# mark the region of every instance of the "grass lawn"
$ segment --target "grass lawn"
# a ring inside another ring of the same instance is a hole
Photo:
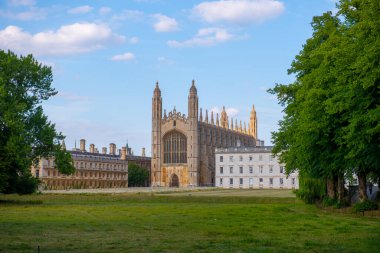
[[[363,217],[352,214],[344,214],[321,210],[313,205],[306,205],[293,197],[265,197],[251,196],[242,190],[242,196],[231,195],[183,194],[157,194],[153,196],[147,193],[141,194],[93,194],[59,195],[47,194],[28,196],[0,195],[0,252],[36,252],[39,245],[41,253],[52,252],[263,252],[380,252],[380,219],[375,217]]]

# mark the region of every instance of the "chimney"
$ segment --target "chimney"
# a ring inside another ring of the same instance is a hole
[[[116,144],[112,143],[110,143],[110,153],[108,154],[112,155],[116,155]]]
[[[90,153],[95,153],[95,145],[94,144],[90,144]]]
[[[127,151],[126,147],[122,147],[121,152],[121,160],[126,160],[127,152]]]
[[[107,149],[108,148],[104,147],[102,149],[102,154],[107,154]]]
[[[145,152],[145,148],[143,146],[141,156],[144,157],[146,156]]]
[[[86,152],[86,144],[84,143],[86,143],[85,139],[81,139],[80,142],[80,151],[82,152]]]

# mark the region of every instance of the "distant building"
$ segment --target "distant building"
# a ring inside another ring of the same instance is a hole
[[[215,152],[216,176],[215,182],[217,187],[228,188],[243,188],[288,189],[298,189],[299,185],[298,176],[298,171],[287,176],[285,173],[285,169],[284,165],[280,164],[277,158],[272,155],[272,147],[268,146],[258,146],[255,147],[216,148]]]
[[[218,112],[215,116],[212,111],[210,116],[207,110],[202,116],[202,110],[198,106],[198,100],[197,89],[193,80],[189,91],[188,100],[188,114],[186,115],[179,112],[174,109],[168,113],[163,109],[162,102],[161,91],[157,83],[153,93],[152,104],[152,159],[151,174],[152,186],[180,187],[197,186],[215,186],[215,148],[220,148],[235,147],[239,144],[246,146],[255,146],[257,138],[257,121],[255,108],[252,107],[249,124],[245,124],[239,123],[228,116],[224,106],[219,118]]]
[[[113,143],[110,144],[109,153],[107,153],[107,148],[103,146],[101,154],[96,148],[94,144],[90,144],[90,150],[86,151],[86,142],[83,138],[80,142],[80,149],[75,148],[71,151],[67,151],[71,154],[76,169],[75,173],[71,175],[64,175],[60,173],[55,166],[54,157],[48,159],[44,158],[41,159],[37,167],[32,167],[32,174],[41,179],[44,188],[49,189],[89,188],[113,188],[128,187],[128,163],[131,162],[135,163],[145,168],[149,171],[150,165],[150,157],[134,156],[131,150],[128,146],[124,147],[116,155],[116,145]],[[65,148],[65,143],[63,142],[62,147]]]

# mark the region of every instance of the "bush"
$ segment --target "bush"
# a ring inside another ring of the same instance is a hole
[[[323,198],[322,204],[324,207],[333,206],[338,204],[338,201],[336,199],[328,198],[330,197],[327,197]]]
[[[40,182],[40,180],[39,179],[34,177],[29,173],[25,173],[25,174],[19,177],[17,182],[15,186],[16,190],[17,193],[21,195],[35,193],[37,189]]]
[[[353,211],[356,213],[363,212],[371,210],[378,210],[379,207],[377,203],[372,201],[366,200],[366,201],[358,203],[353,206]]]
[[[300,176],[299,179],[299,189],[296,193],[296,196],[304,201],[305,203],[310,204],[314,203],[318,200],[322,200],[325,195],[326,190],[326,186],[325,181],[319,178],[314,178],[306,176]]]

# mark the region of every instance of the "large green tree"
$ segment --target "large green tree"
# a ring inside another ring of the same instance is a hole
[[[380,25],[379,21],[380,13],[380,2],[376,0],[341,0],[337,7],[339,11],[335,16],[330,11],[312,19],[313,36],[307,41],[302,50],[292,63],[289,73],[296,75],[296,81],[288,85],[277,84],[270,92],[277,95],[279,101],[284,107],[285,117],[280,122],[279,130],[272,135],[275,145],[274,152],[280,155],[280,159],[286,163],[288,172],[299,168],[301,178],[322,178],[326,183],[327,193],[330,198],[338,197],[341,201],[344,196],[343,175],[354,171],[359,177],[360,198],[365,201],[366,197],[365,187],[366,175],[370,172],[378,174],[380,161],[380,108],[379,102],[380,70]]]
[[[128,163],[128,186],[131,187],[141,187],[148,186],[149,176],[149,174],[148,169],[142,167],[134,163],[130,163],[129,165]]]
[[[41,157],[57,156],[56,161],[57,166],[61,173],[68,174],[73,173],[75,169],[70,156],[66,151],[61,149],[60,142],[64,138],[61,133],[57,133],[54,126],[44,114],[41,103],[58,93],[51,86],[53,78],[51,68],[43,65],[37,62],[32,55],[25,56],[19,56],[9,51],[7,52],[0,50],[0,192],[5,193],[30,193],[36,190],[39,181],[31,175],[30,171],[31,165],[36,165]]]

